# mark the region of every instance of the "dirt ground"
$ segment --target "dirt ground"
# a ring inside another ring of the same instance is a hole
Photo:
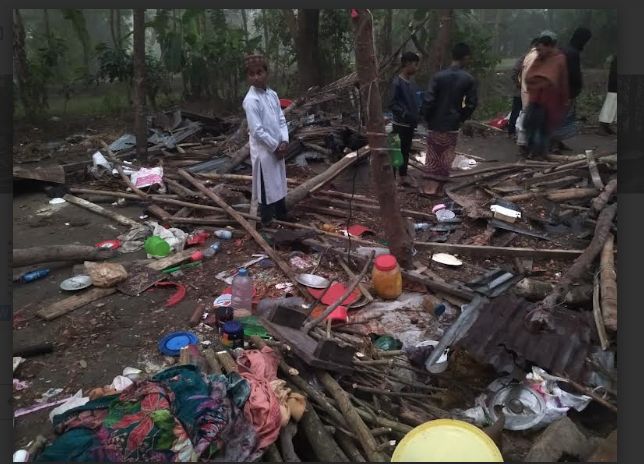
[[[17,371],[16,377],[31,383],[27,389],[14,393],[13,400],[14,409],[30,406],[49,388],[64,388],[62,395],[71,395],[81,388],[85,391],[108,384],[128,366],[144,369],[147,361],[160,366],[164,361],[156,346],[163,334],[178,330],[189,330],[188,319],[199,300],[208,301],[220,294],[226,285],[213,277],[218,272],[241,264],[260,248],[251,240],[239,241],[222,241],[222,251],[200,268],[190,270],[178,280],[189,285],[186,298],[175,307],[165,308],[164,303],[172,290],[153,288],[136,297],[115,294],[48,322],[40,320],[34,313],[41,307],[68,296],[59,286],[61,281],[74,275],[72,265],[45,265],[51,269],[49,277],[30,283],[13,285],[14,323],[13,348],[49,341],[55,345],[55,353],[29,358]],[[42,245],[82,244],[91,245],[126,232],[126,228],[71,204],[49,205],[49,197],[33,184],[18,184],[15,189],[13,208],[13,247],[18,248]],[[516,146],[502,134],[486,137],[461,137],[457,151],[496,161],[506,162],[516,159]],[[15,143],[57,140],[92,125],[105,131],[104,120],[78,122],[50,129],[17,128]],[[15,419],[15,445],[20,448],[39,434],[54,437],[47,409]],[[574,154],[581,153],[585,149],[616,150],[616,138],[596,135],[592,130],[569,141]],[[119,213],[138,220],[143,213],[142,206],[115,207]],[[351,192],[353,175],[349,172],[335,182],[335,188]],[[115,261],[127,261],[146,258],[144,251],[119,256]],[[377,225],[376,219],[366,213],[356,213],[356,219],[368,225]],[[368,179],[360,174],[356,183],[356,194],[367,187]],[[403,204],[413,201],[416,194],[407,191],[402,199]],[[117,135],[125,129],[122,124],[114,124],[110,131]],[[14,276],[35,267],[14,269]],[[525,246],[529,242],[516,241],[512,246]],[[278,293],[272,289],[265,296]],[[477,263],[473,263],[472,271],[477,269]],[[422,253],[417,259],[424,260]]]

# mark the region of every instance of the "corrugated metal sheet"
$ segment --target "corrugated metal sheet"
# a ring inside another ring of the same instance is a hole
[[[492,365],[501,372],[512,372],[514,365],[521,365],[525,362],[535,364],[551,373],[563,375],[581,382],[585,374],[585,362],[592,344],[592,317],[587,313],[565,310],[558,310],[552,314],[555,330],[532,333],[525,326],[524,317],[531,303],[512,296],[505,296],[492,300],[483,307],[477,320],[464,337],[458,342],[458,346],[465,349],[478,360]]]

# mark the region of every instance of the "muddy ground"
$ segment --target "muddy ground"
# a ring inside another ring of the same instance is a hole
[[[27,389],[14,393],[13,400],[14,409],[30,406],[50,388],[64,388],[62,395],[71,395],[81,388],[85,391],[108,384],[128,366],[144,369],[150,362],[161,366],[164,361],[157,348],[158,341],[166,333],[178,330],[189,330],[188,320],[198,301],[212,301],[227,285],[213,277],[216,273],[243,263],[261,250],[251,239],[223,241],[222,251],[200,268],[190,270],[177,280],[188,284],[187,297],[175,307],[167,308],[163,304],[172,291],[165,289],[151,289],[136,297],[114,294],[47,323],[34,315],[39,308],[69,295],[58,288],[60,282],[75,274],[72,265],[47,265],[51,270],[49,277],[27,284],[14,284],[13,293],[14,319],[13,348],[47,341],[55,345],[55,353],[29,358],[17,371],[16,377],[31,383]],[[114,238],[127,231],[125,227],[70,204],[52,206],[41,187],[33,183],[15,184],[13,211],[13,243],[16,248],[44,245],[75,244],[92,245],[100,241]],[[497,161],[510,161],[516,158],[516,146],[504,135],[461,137],[458,151]],[[92,126],[105,131],[109,121],[81,121],[52,129],[17,128],[15,144],[57,139]],[[53,430],[47,417],[50,409],[15,419],[15,447],[23,446],[38,434],[53,438]],[[615,137],[600,136],[591,131],[568,141],[574,153],[581,153],[585,149],[616,150]],[[140,204],[114,208],[107,202],[106,207],[117,209],[119,213],[138,220],[144,212]],[[280,293],[273,286],[282,278],[276,270],[268,270],[270,287],[262,288],[264,296],[276,296]],[[335,188],[351,193],[353,174],[347,172],[335,182]],[[356,221],[377,228],[377,220],[365,213],[356,213]],[[356,193],[362,193],[368,185],[368,179],[362,171],[356,178]],[[145,258],[144,251],[119,256],[115,261],[128,261]],[[465,267],[460,272],[475,275],[478,268],[491,263],[482,260],[468,263],[472,265],[469,273]],[[401,203],[418,205],[418,194],[405,192]],[[536,243],[522,237],[511,246],[527,246]],[[110,132],[117,136],[125,128],[120,124],[112,124]],[[31,268],[14,269],[14,275],[18,275]],[[427,262],[426,257],[421,253],[416,259]],[[534,263],[547,268],[550,263]]]

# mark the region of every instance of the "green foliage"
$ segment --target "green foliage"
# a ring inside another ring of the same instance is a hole
[[[348,73],[350,64],[350,54],[353,50],[353,36],[351,27],[349,10],[333,9],[326,9],[321,11],[320,20],[319,43],[319,50],[324,82],[330,82]]]
[[[133,77],[133,67],[132,56],[122,50],[111,48],[104,43],[96,45],[97,56],[99,63],[98,78],[106,79],[111,83],[117,81],[130,83]]]
[[[77,9],[60,9],[61,12],[64,18],[70,22],[75,33],[83,49],[84,71],[85,74],[89,74],[89,65],[91,45],[91,38],[88,31],[83,10]]]
[[[456,27],[453,38],[452,45],[461,42],[468,44],[472,50],[472,61],[470,65],[470,70],[474,76],[480,78],[485,76],[494,70],[497,64],[501,62],[501,57],[497,50],[493,47],[494,37],[494,30],[488,25],[483,24],[481,20],[471,12],[467,10],[457,10],[455,19]]]

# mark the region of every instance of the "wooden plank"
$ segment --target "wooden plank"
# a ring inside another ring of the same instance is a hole
[[[116,288],[93,288],[80,294],[75,295],[59,301],[47,307],[40,310],[36,313],[41,318],[49,321],[59,317],[99,299],[103,298],[116,292]]]
[[[195,250],[193,249],[187,249],[189,250],[184,250],[175,254],[155,261],[147,265],[148,268],[155,270],[160,271],[167,268],[181,263],[184,261],[188,260]]]
[[[65,171],[62,165],[54,165],[56,166],[26,168],[19,166],[13,166],[13,178],[36,180],[61,184],[65,184]]]
[[[86,209],[96,214],[112,219],[120,224],[131,227],[139,227],[141,224],[134,220],[120,214],[107,209],[83,199],[67,193],[63,198],[68,202]]]

